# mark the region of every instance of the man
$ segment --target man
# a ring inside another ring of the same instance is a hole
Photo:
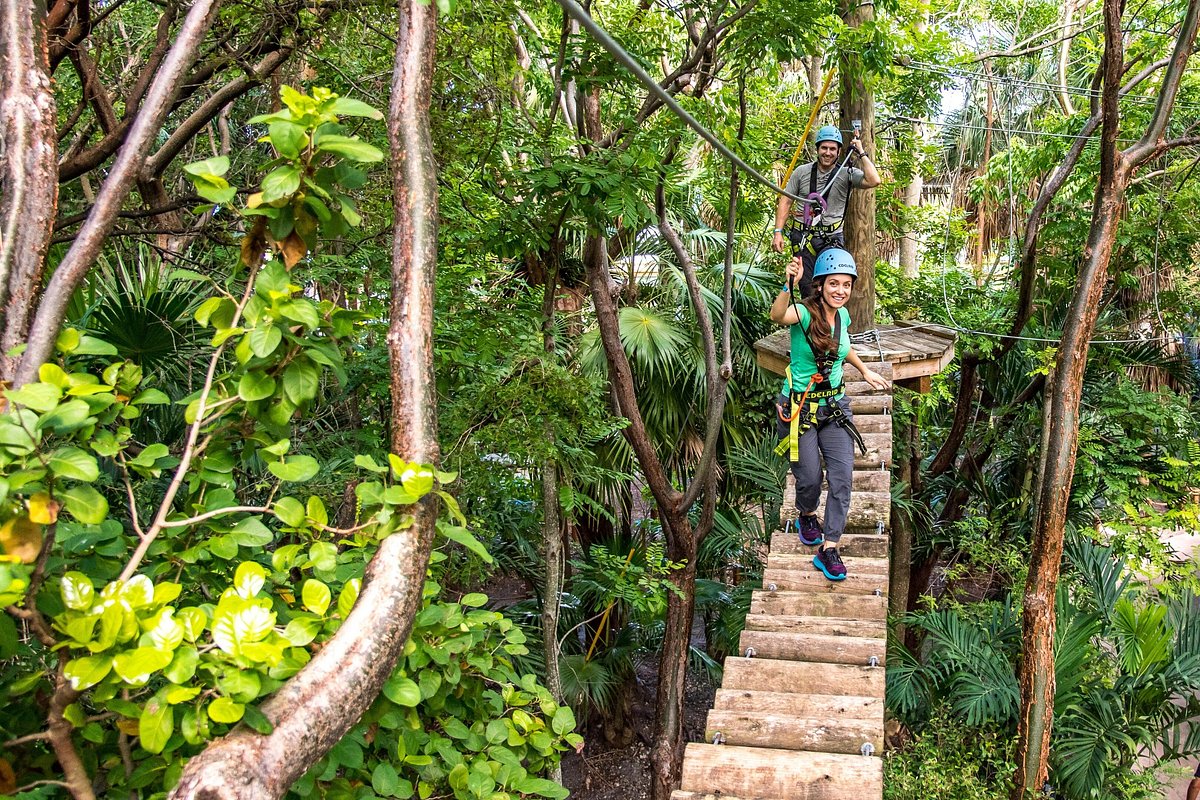
[[[799,217],[803,212],[803,206],[797,205],[797,216],[788,221],[794,200],[786,196],[781,196],[777,207],[772,248],[777,252],[784,252],[784,234],[798,248],[804,269],[798,288],[801,297],[807,297],[811,289],[813,269],[816,257],[821,251],[830,247],[844,248],[842,221],[851,188],[871,189],[880,185],[881,179],[872,161],[863,149],[857,129],[849,145],[858,155],[859,168],[849,166],[838,174],[832,185],[826,188],[838,167],[843,135],[836,126],[828,125],[818,130],[816,138],[817,158],[815,162],[798,166],[790,176],[785,189],[791,194],[806,197],[814,192],[823,193],[827,204],[824,211],[818,206],[812,206],[813,222],[806,228]]]

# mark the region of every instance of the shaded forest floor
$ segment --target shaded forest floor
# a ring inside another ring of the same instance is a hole
[[[563,758],[563,782],[575,800],[644,800],[649,797],[651,784],[650,751],[654,721],[658,660],[644,660],[636,671],[636,686],[631,706],[633,713],[630,721],[634,734],[632,742],[624,747],[612,747],[595,731],[588,737],[582,756],[572,753]],[[685,698],[684,721],[686,741],[702,741],[707,713],[713,702],[716,688],[702,671],[689,669]]]

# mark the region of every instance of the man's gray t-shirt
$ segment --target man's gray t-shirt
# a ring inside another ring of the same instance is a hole
[[[842,220],[851,187],[861,188],[865,177],[862,170],[852,167],[848,167],[839,174],[832,188],[826,193],[827,209],[819,223],[823,225],[835,225]],[[785,189],[792,194],[806,198],[810,192],[811,172],[816,166],[815,162],[798,166],[793,170]],[[839,165],[835,164],[827,173],[818,170],[815,191],[822,192]],[[793,201],[792,214],[799,216],[803,213],[804,207],[799,201]]]

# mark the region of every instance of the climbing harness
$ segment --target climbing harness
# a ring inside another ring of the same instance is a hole
[[[839,242],[835,236],[842,228],[842,220],[830,225],[821,225],[821,220],[828,209],[828,196],[841,174],[848,166],[852,158],[857,158],[857,151],[850,148],[841,162],[829,177],[821,190],[817,191],[818,169],[815,160],[810,171],[807,201],[799,215],[790,215],[786,230],[786,236],[793,245],[793,256],[798,256],[805,250],[814,257],[822,250]],[[822,141],[835,141],[841,145],[841,133],[831,126],[825,126],[818,135],[818,144]],[[855,119],[853,123],[856,134],[861,130],[861,122]],[[836,138],[826,130],[831,128],[837,134]]]

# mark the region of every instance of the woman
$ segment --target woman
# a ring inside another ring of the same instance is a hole
[[[842,384],[843,364],[848,360],[872,387],[886,390],[891,384],[862,363],[849,340],[850,317],[846,308],[858,272],[852,255],[843,249],[831,248],[820,253],[813,268],[813,293],[797,305],[786,285],[772,304],[770,316],[774,323],[791,326],[791,360],[781,396],[777,400],[780,422],[779,433],[783,440],[777,452],[788,452],[794,478],[800,540],[804,545],[820,547],[812,562],[830,581],[844,580],[847,572],[836,548],[846,524],[850,504],[855,442],[861,443]],[[819,453],[824,459],[829,486],[824,528],[815,516],[823,478]],[[794,258],[787,268],[789,287],[802,275],[802,259]]]

